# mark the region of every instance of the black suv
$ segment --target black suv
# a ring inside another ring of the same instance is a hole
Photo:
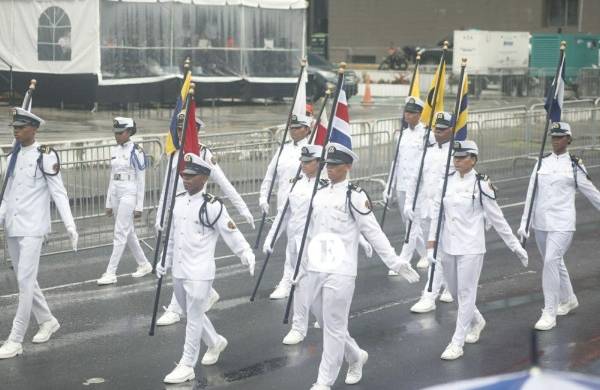
[[[313,53],[308,53],[308,65],[307,69],[308,73],[307,98],[311,99],[313,102],[324,96],[327,88],[328,84],[337,85],[337,67],[321,56]],[[346,69],[344,87],[345,92],[348,99],[358,93],[358,84],[359,80],[355,71]]]

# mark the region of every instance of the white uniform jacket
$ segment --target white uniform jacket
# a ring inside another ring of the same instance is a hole
[[[370,208],[366,193],[351,190],[351,202],[357,210],[350,211],[347,195],[350,183],[346,180],[335,184],[329,184],[318,191],[313,201],[313,210],[308,235],[308,250],[303,253],[308,255],[307,269],[311,271],[352,276],[357,276],[357,250],[359,242],[359,235],[361,232],[390,269],[398,266],[400,261],[389,241],[383,232]]]
[[[168,243],[166,260],[167,266],[172,266],[172,276],[177,278],[200,281],[214,280],[215,274],[215,262],[214,258],[215,248],[219,235],[223,237],[224,241],[234,254],[240,257],[245,251],[251,251],[250,246],[231,219],[224,205],[214,197],[202,192],[192,195],[186,192],[177,196],[173,214],[172,235]],[[204,222],[215,223],[211,228],[201,223],[200,216],[202,212]]]
[[[285,203],[291,184],[290,180],[296,176],[300,163],[299,159],[301,155],[301,148],[308,143],[307,137],[297,142],[289,141],[285,143],[277,166],[277,170],[275,179],[275,183],[277,187],[277,209],[282,208]],[[277,161],[277,156],[279,151],[278,149],[269,164],[260,188],[260,202],[266,202],[268,196],[269,188],[271,184]]]
[[[474,169],[461,177],[457,171],[449,175],[448,180],[446,194],[444,198],[444,209],[439,246],[444,252],[450,255],[469,255],[482,254],[486,252],[485,239],[485,230],[486,220],[491,224],[512,252],[521,244],[514,235],[495,199],[495,191],[489,180],[479,180]],[[435,241],[437,225],[443,182],[439,186],[439,191],[434,200],[434,214],[430,226],[429,241]]]
[[[419,167],[424,144],[424,138],[427,132],[423,124],[420,122],[413,128],[407,127],[403,132],[399,147],[398,159],[393,180],[394,189],[397,191],[406,191],[412,176],[417,174]]]
[[[578,167],[572,159],[569,153],[558,155],[552,153],[542,159],[541,167],[538,173],[538,183],[536,197],[534,203],[531,225],[531,229],[543,231],[576,231],[576,223],[575,196],[577,181],[577,187],[581,192],[592,204],[595,208],[600,210],[600,193],[585,173],[585,168],[580,161]],[[536,174],[537,163],[531,176],[527,193],[524,212],[522,217],[521,226],[525,227]]]
[[[53,176],[43,174],[37,162],[41,154],[44,171],[49,172],[55,172],[56,156],[52,153],[41,153],[38,149],[41,145],[36,141],[32,145],[24,147],[19,151],[13,173],[9,178],[0,211],[0,221],[4,221],[6,235],[9,237],[44,236],[51,231],[50,199],[53,200],[66,228],[76,228],[70,208],[68,196],[60,174]]]
[[[106,200],[106,208],[112,208],[112,198],[121,196],[125,194],[134,195],[136,199],[135,211],[143,211],[144,198],[145,192],[145,159],[143,150],[130,140],[121,145],[113,146],[111,150],[111,173]]]

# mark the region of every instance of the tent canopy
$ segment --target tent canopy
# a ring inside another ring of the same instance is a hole
[[[172,2],[188,4],[217,6],[236,5],[241,5],[249,7],[267,8],[276,9],[304,9],[308,7],[308,2],[304,0],[107,0],[109,1],[143,3],[167,3]]]

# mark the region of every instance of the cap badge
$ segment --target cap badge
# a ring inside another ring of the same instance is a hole
[[[328,153],[335,153],[336,151],[336,150],[335,146],[330,146],[328,149]]]
[[[192,156],[190,155],[186,155],[184,158],[186,162],[191,162],[192,160]]]

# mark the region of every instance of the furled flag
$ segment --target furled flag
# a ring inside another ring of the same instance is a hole
[[[302,74],[301,74],[297,92],[292,110],[292,115],[302,116],[302,117],[307,115],[306,110],[306,85],[308,80],[306,66],[302,68]]]
[[[183,154],[189,153],[193,153],[199,155],[200,151],[198,133],[196,128],[195,111],[196,106],[195,101],[191,96],[187,113],[187,120],[185,132],[183,142]],[[182,160],[182,164],[179,168],[179,171],[183,170],[183,162]]]
[[[327,131],[328,119],[327,113],[325,107],[322,111],[321,116],[318,120],[319,121],[313,143],[316,145],[324,145]]]
[[[176,130],[177,128],[177,118],[182,109],[190,87],[191,81],[191,72],[187,72],[182,87],[180,94],[177,98],[176,104],[171,120],[169,134],[168,132],[165,147],[165,151],[168,155],[172,153],[180,148],[179,138]]]
[[[564,99],[565,73],[565,58],[562,54],[560,66],[558,74],[558,80],[554,79],[544,106],[552,122],[559,122],[561,119],[562,108]]]
[[[345,92],[343,88],[343,80],[342,83],[342,87],[340,91],[338,99],[334,117],[333,119],[331,135],[329,141],[332,142],[338,143],[345,146],[350,149],[352,149],[351,132],[349,121],[348,106]]]
[[[412,83],[412,87],[410,89],[408,96],[420,97],[420,80],[419,69],[417,65],[417,69],[415,71]]]
[[[426,98],[425,105],[421,115],[421,119],[424,123],[428,124],[431,117],[432,113],[444,111],[444,96],[446,80],[446,64],[443,60],[442,63],[438,68],[432,80],[428,94]],[[439,87],[435,104],[434,108],[434,98],[436,86],[440,77]]]
[[[466,140],[467,136],[468,107],[468,77],[465,71],[460,97],[461,95],[458,118],[454,128],[455,133],[454,138],[456,140]]]

